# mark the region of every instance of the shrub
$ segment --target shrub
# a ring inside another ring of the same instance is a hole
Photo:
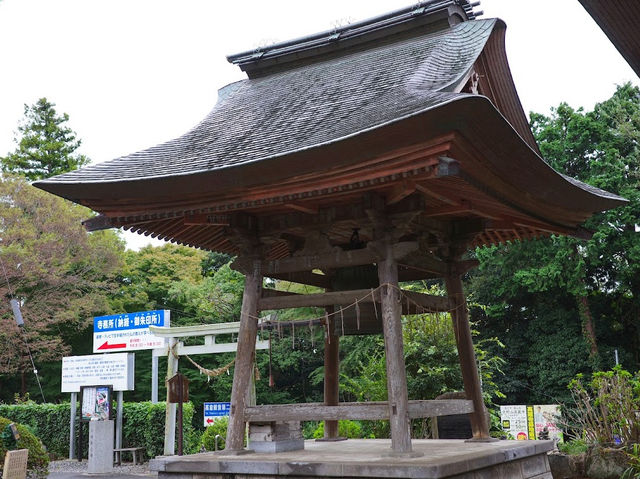
[[[30,432],[28,428],[21,424],[16,423],[20,438],[17,442],[16,449],[28,449],[29,451],[27,468],[38,478],[45,478],[48,473],[48,467],[49,459],[40,440],[35,435]],[[0,430],[4,430],[13,421],[0,416]],[[6,450],[1,440],[0,443],[0,458],[5,458]],[[0,461],[0,472],[4,465],[4,461]]]
[[[562,443],[558,443],[558,448],[562,453],[570,455],[578,455],[587,452],[588,448],[587,443],[583,440],[579,439],[575,439]]]
[[[371,437],[363,432],[363,428],[362,424],[358,421],[348,420],[340,420],[338,423],[338,435],[342,437],[351,438],[358,438]],[[321,421],[317,427],[313,434],[313,438],[317,439],[324,437],[324,421]]]
[[[56,404],[38,404],[32,401],[28,401],[23,403],[12,405],[0,405],[0,415],[29,428],[33,434],[41,439],[43,443],[47,448],[47,451],[55,456],[61,457],[68,456],[69,434],[69,423],[70,403]]]
[[[589,444],[629,444],[638,442],[640,429],[636,415],[636,411],[640,410],[640,397],[638,393],[640,386],[630,373],[617,366],[612,371],[594,373],[591,381],[585,382],[583,376],[579,375],[569,383],[569,387],[576,407],[567,410],[566,415],[569,420],[569,428],[578,431]]]
[[[0,415],[8,418],[12,421],[22,424],[32,430],[41,440],[51,454],[58,457],[68,457],[69,435],[70,403],[54,404],[37,404],[33,402],[11,405],[0,405]],[[165,414],[165,403],[137,402],[125,402],[123,406],[123,447],[144,447],[148,458],[163,454]],[[193,429],[192,422],[194,411],[192,403],[184,403],[183,408],[183,415],[185,446],[185,452],[193,453],[198,451],[200,441],[199,432]],[[88,429],[85,425],[83,450],[86,458],[88,433]]]
[[[224,449],[228,423],[228,416],[224,416],[215,419],[215,420],[211,425],[207,427],[204,433],[202,434],[201,443],[207,451],[215,451],[215,439],[216,435],[220,436],[218,443],[218,450]]]

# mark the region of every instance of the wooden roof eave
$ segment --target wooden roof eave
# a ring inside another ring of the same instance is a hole
[[[606,35],[637,75],[640,76],[640,31],[638,27],[637,20],[640,15],[640,3],[636,0],[621,0],[606,2],[599,0],[579,0],[581,4]]]
[[[244,199],[254,191],[260,191],[265,205],[269,196],[278,190],[280,198],[288,193],[283,187],[294,183],[293,179],[302,179],[302,189],[319,177],[316,166],[323,165],[323,171],[333,173],[384,157],[389,157],[418,145],[434,146],[446,144],[443,140],[454,131],[479,153],[471,156],[484,159],[475,168],[489,168],[506,183],[510,183],[518,194],[514,201],[520,203],[523,191],[529,194],[528,204],[535,208],[535,204],[550,204],[568,212],[577,212],[575,223],[581,222],[585,214],[612,208],[626,201],[616,196],[590,191],[566,179],[549,166],[526,144],[505,119],[485,97],[463,95],[458,99],[419,113],[340,140],[284,155],[244,164],[191,175],[169,176],[128,181],[113,181],[82,183],[70,183],[39,181],[36,186],[82,204],[110,217],[146,214],[182,214],[186,212],[227,211],[247,208]],[[394,151],[389,151],[389,138],[393,138]],[[430,153],[437,155],[446,154],[437,148]],[[463,165],[463,170],[473,169],[474,164]],[[523,175],[526,170],[534,174]],[[482,177],[475,178],[482,183]]]

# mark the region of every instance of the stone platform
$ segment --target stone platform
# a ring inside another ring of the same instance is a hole
[[[309,479],[321,477],[338,478],[387,478],[400,479],[407,478],[442,479],[552,479],[546,453],[553,448],[553,441],[500,441],[488,443],[470,443],[463,440],[412,440],[414,451],[423,454],[419,457],[400,458],[387,456],[390,450],[390,440],[350,440],[340,442],[326,442],[306,441],[304,450],[274,453],[251,453],[239,455],[224,455],[224,452],[206,453],[184,456],[159,457],[150,462],[150,470],[158,472],[158,479]]]

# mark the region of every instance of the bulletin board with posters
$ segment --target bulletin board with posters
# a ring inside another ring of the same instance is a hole
[[[561,415],[560,406],[556,404],[549,404],[545,405],[533,405],[536,438],[540,440],[542,432],[545,437],[548,433],[548,439],[562,442],[563,438],[563,433],[559,426],[559,422]]]
[[[108,420],[112,418],[112,408],[113,388],[109,385],[96,385],[94,386],[82,386],[80,391],[81,413],[81,417],[83,421]]]
[[[520,440],[534,439],[533,437],[529,438],[529,428],[527,412],[527,405],[507,405],[505,406],[500,406],[501,421],[503,430],[511,435],[513,439]]]
[[[510,435],[513,439],[520,440],[547,439],[559,442],[563,441],[563,435],[560,425],[560,405],[514,405],[500,406],[502,429]]]

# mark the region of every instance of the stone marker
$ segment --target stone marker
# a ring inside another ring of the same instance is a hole
[[[28,449],[18,449],[20,450],[7,451],[5,458],[3,473],[3,479],[26,479],[28,455]]]
[[[105,420],[103,421],[89,421],[89,440],[88,463],[88,473],[93,474],[113,473],[114,450],[113,442],[114,440],[114,420]]]

